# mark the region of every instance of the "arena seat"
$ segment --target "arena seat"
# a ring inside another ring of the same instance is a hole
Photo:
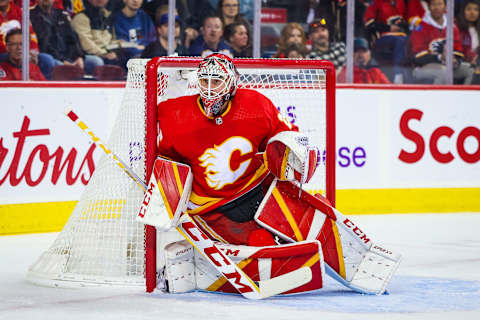
[[[97,66],[94,70],[93,74],[94,78],[100,81],[106,81],[125,80],[126,78],[126,74],[125,70],[121,67],[116,65],[104,65],[102,66]]]

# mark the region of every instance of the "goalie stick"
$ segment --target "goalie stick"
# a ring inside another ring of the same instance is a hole
[[[183,237],[208,261],[225,277],[240,294],[249,299],[262,299],[291,290],[309,282],[312,278],[312,271],[307,267],[303,267],[277,277],[266,280],[255,282],[239,267],[227,256],[218,249],[213,240],[207,237],[198,227],[193,219],[185,212],[181,220],[182,220],[176,228]],[[148,188],[146,184],[118,157],[98,138],[78,116],[72,109],[68,108],[65,111],[65,115],[89,136],[95,144],[101,148],[106,154],[111,159],[145,192]]]

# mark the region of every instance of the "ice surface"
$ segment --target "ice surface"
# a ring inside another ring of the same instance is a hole
[[[96,320],[123,319],[223,319],[228,320],[275,319],[315,320],[334,319],[408,319],[445,320],[480,319],[480,233],[477,228],[480,224],[480,213],[447,214],[360,215],[351,217],[371,239],[403,254],[403,260],[397,273],[388,287],[390,295],[372,296],[353,293],[330,279],[326,280],[325,288],[315,293],[285,297],[275,297],[259,301],[250,301],[239,296],[197,292],[185,294],[146,294],[143,289],[104,288],[65,289],[38,287],[25,281],[26,268],[55,240],[56,233],[0,237],[0,319]]]

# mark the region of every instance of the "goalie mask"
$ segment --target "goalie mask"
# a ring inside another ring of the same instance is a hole
[[[237,88],[238,72],[236,68],[233,64],[231,58],[223,54],[218,53],[214,53],[207,56],[199,65],[197,73],[199,91],[203,106],[207,117],[215,117],[222,113],[226,102],[232,99],[235,94]]]

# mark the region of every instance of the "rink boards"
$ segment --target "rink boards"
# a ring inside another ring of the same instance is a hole
[[[480,211],[480,107],[480,87],[375,87],[343,86],[337,89],[336,130],[336,159],[337,207],[346,214],[429,212],[449,212]],[[92,172],[101,154],[101,150],[96,150],[84,136],[65,119],[62,111],[68,106],[73,107],[98,136],[107,138],[121,100],[123,83],[85,83],[63,84],[48,83],[40,85],[18,85],[0,87],[3,108],[6,112],[0,121],[0,234],[8,234],[28,232],[58,231],[68,218]],[[294,106],[288,111],[302,113],[302,106]]]

